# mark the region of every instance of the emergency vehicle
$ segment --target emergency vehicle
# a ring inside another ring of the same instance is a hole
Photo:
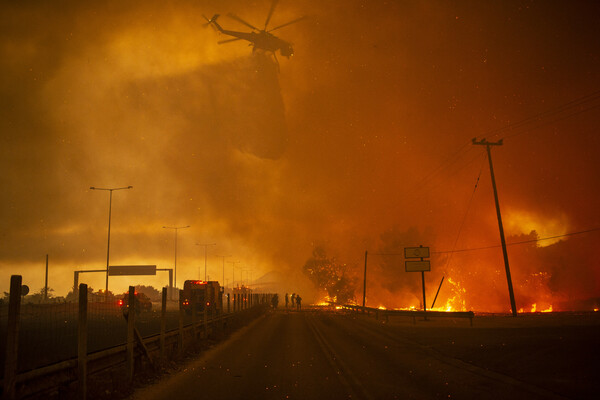
[[[216,281],[186,280],[184,283],[184,288],[180,295],[180,305],[189,315],[193,312],[200,313],[207,311],[211,314],[218,314],[222,312],[222,294],[219,283]]]

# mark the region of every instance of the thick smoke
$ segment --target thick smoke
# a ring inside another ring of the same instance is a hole
[[[225,255],[225,280],[248,283],[250,275],[273,290],[299,292],[308,303],[318,294],[301,270],[318,243],[331,257],[348,266],[347,276],[359,282],[355,295],[360,296],[365,249],[369,251],[367,304],[391,307],[420,306],[420,276],[403,272],[403,257],[374,255],[378,253],[401,253],[404,246],[431,246],[433,271],[426,274],[428,304],[444,276],[436,306],[489,311],[509,310],[502,254],[498,248],[451,253],[455,249],[470,249],[500,244],[485,149],[470,144],[471,137],[506,140],[492,152],[508,242],[557,235],[599,228],[597,158],[599,147],[597,97],[573,104],[600,87],[598,4],[587,2],[505,2],[498,4],[432,2],[280,1],[271,21],[273,27],[306,14],[308,19],[272,32],[293,43],[295,55],[290,59],[254,51],[242,41],[218,45],[225,37],[204,26],[202,16],[220,13],[225,28],[247,32],[249,28],[225,17],[231,11],[261,28],[271,2],[213,1],[62,3],[60,8],[40,2],[0,5],[0,117],[1,141],[0,287],[7,289],[10,275],[19,271],[32,289],[42,287],[45,255],[50,256],[50,285],[58,296],[70,289],[74,269],[102,269],[106,263],[108,194],[87,188],[133,186],[132,190],[113,192],[110,264],[155,264],[165,269],[174,263],[174,232],[162,226],[192,226],[178,232],[178,279],[204,277],[204,248],[196,243],[218,243],[208,249],[208,276],[222,281],[222,259],[214,256]],[[590,309],[599,292],[597,231],[545,241],[508,247],[518,308]],[[130,284],[164,286],[165,275],[131,282],[124,278],[110,278],[117,292]],[[104,277],[90,275],[84,280],[96,289],[104,287]],[[497,130],[535,115],[540,115],[512,130]],[[573,107],[561,114],[544,112],[569,103]]]

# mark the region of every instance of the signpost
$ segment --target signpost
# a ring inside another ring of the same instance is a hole
[[[430,254],[429,247],[424,247],[420,246],[422,247],[413,247],[405,248],[404,250],[405,258],[429,258]]]
[[[117,266],[109,266],[109,276],[114,276],[137,275],[156,275],[156,265],[119,265]]]
[[[408,272],[419,272],[430,271],[430,262],[429,260],[426,260],[422,261],[405,261],[405,271]]]
[[[404,249],[405,258],[409,259],[412,258],[420,258],[420,261],[412,260],[405,260],[405,272],[421,272],[422,279],[423,297],[423,311],[426,312],[426,299],[425,290],[424,271],[431,271],[430,260],[424,260],[424,258],[428,258],[430,255],[429,247],[418,246],[420,247],[410,247]]]
[[[173,289],[173,268],[163,268],[159,269],[154,265],[125,265],[123,266],[109,266],[109,275],[112,276],[144,275],[157,275],[156,271],[168,271],[169,275],[169,285],[168,283],[169,291]],[[100,272],[106,272],[106,270],[81,270],[77,271],[74,271],[74,282],[73,291],[75,295],[78,295],[79,285],[79,274],[83,273]]]

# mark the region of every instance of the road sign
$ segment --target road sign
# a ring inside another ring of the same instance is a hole
[[[156,265],[121,265],[119,266],[109,266],[109,276],[116,276],[139,275],[156,275]]]
[[[404,248],[405,258],[429,258],[430,254],[429,247],[407,247],[409,248]]]
[[[405,261],[405,271],[408,272],[415,272],[430,271],[430,262],[429,260],[426,260],[422,261]]]
[[[21,288],[21,296],[25,296],[29,293],[30,289],[29,286],[25,285],[22,285]]]

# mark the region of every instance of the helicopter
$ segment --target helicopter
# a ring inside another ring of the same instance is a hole
[[[217,21],[220,15],[216,13],[210,20],[204,16],[208,25],[212,25],[220,32],[226,35],[232,36],[235,38],[220,41],[217,43],[221,44],[241,40],[247,40],[253,47],[253,52],[258,49],[272,52],[274,56],[278,50],[282,56],[289,58],[294,53],[292,44],[270,33],[273,31],[300,21],[307,16],[303,16],[271,29],[266,30],[275,8],[278,1],[273,1],[265,22],[263,29],[257,28],[234,14],[228,14],[228,16],[245,25],[253,30],[252,32],[243,32],[227,30],[222,28]]]

